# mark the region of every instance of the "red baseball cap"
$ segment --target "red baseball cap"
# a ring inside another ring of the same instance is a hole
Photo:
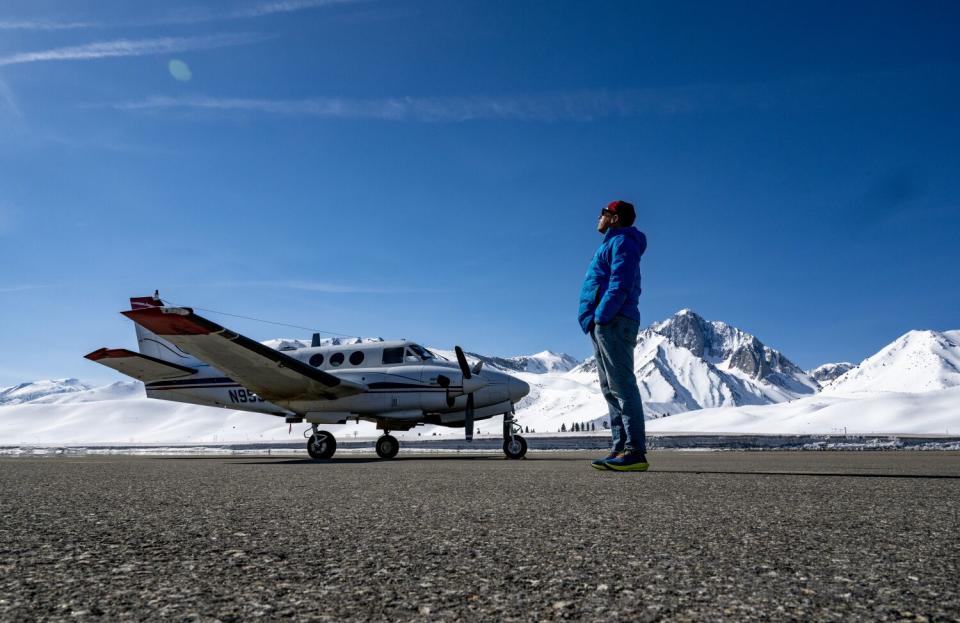
[[[620,217],[621,221],[627,221],[631,223],[635,220],[635,209],[632,203],[621,200],[616,200],[609,203],[605,209],[610,212]]]

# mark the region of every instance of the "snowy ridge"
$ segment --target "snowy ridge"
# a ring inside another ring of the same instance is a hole
[[[765,345],[753,335],[719,321],[707,321],[689,309],[683,309],[667,320],[653,325],[649,330],[666,337],[677,347],[685,348],[693,354],[721,370],[749,380],[779,387],[789,393],[804,394],[813,393],[819,389],[818,384],[802,370],[779,352]]]
[[[262,343],[267,346],[276,350],[285,351],[296,350],[309,347],[311,343],[296,339],[286,339],[280,338],[263,341]]]
[[[507,358],[486,356],[470,352],[465,353],[470,361],[483,361],[485,365],[489,365],[495,368],[509,373],[518,372],[527,372],[535,374],[560,373],[570,371],[581,363],[572,356],[562,353],[555,353],[548,350],[533,355],[509,357]],[[449,359],[455,360],[455,354],[451,351],[446,351],[431,349],[435,353],[442,354]]]
[[[826,384],[821,393],[784,404],[750,407],[709,409],[685,413],[649,424],[649,429],[656,432],[801,433],[841,433],[960,434],[960,331],[939,332],[926,330],[908,332],[857,366],[846,364],[828,364],[814,370],[827,369],[831,374],[848,365],[847,371]]]
[[[870,392],[924,392],[960,386],[960,331],[941,332],[926,330],[922,331],[910,331],[838,378],[824,388],[824,393],[836,394]]]
[[[68,379],[54,379],[23,383],[8,388],[0,389],[0,405],[14,405],[34,401],[49,396],[78,393],[89,389],[92,387],[76,379],[70,378]]]
[[[811,377],[777,351],[766,346],[751,334],[717,321],[707,321],[689,309],[684,309],[668,319],[640,332],[634,358],[638,384],[648,417],[658,417],[698,409],[715,407],[768,404],[787,401],[815,393],[820,387]],[[572,372],[587,381],[596,382],[596,361],[591,357]],[[605,406],[598,402],[598,408],[605,412]]]
[[[265,345],[280,351],[288,351],[311,347],[312,340],[290,339],[292,338],[279,338],[267,340],[262,342]],[[384,341],[382,338],[342,337],[322,338],[319,343],[320,347],[358,344]]]
[[[822,386],[826,385],[856,366],[855,364],[847,362],[840,362],[836,363],[827,363],[808,371],[808,375],[816,381]]]

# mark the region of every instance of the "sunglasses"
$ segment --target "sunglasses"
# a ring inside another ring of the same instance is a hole
[[[604,209],[603,209],[600,214],[598,218],[610,217],[614,216],[614,213],[608,210]]]

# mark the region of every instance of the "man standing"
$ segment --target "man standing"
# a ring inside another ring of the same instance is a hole
[[[633,204],[620,200],[611,203],[601,211],[597,228],[604,238],[587,271],[580,297],[579,321],[583,331],[591,336],[595,352],[601,390],[608,404],[613,447],[607,457],[593,461],[592,466],[598,469],[610,469],[618,471],[646,471],[649,466],[645,457],[646,447],[643,409],[633,368],[633,359],[640,322],[639,301],[641,278],[639,268],[640,259],[647,247],[646,236],[633,227],[635,212]]]

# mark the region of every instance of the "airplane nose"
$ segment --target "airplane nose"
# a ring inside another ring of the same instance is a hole
[[[525,382],[515,377],[511,377],[509,383],[509,391],[511,402],[516,403],[530,393],[530,386]]]

